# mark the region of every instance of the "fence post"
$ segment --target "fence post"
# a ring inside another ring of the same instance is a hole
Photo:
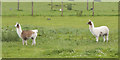
[[[87,11],[88,9],[88,0],[87,1]]]
[[[32,2],[32,17],[33,15],[33,0]]]
[[[51,10],[53,10],[53,1],[51,0]]]
[[[62,0],[61,4],[62,3],[61,7],[62,9],[61,16],[63,16],[63,0]]]
[[[18,1],[18,11],[19,9],[19,0]]]
[[[91,16],[94,16],[94,0],[93,1],[93,15]]]

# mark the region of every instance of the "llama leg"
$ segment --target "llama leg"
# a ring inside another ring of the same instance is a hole
[[[33,39],[32,44],[33,45],[35,45],[36,44],[35,39]]]
[[[22,40],[23,46],[24,44],[24,40]]]
[[[34,45],[34,39],[32,39],[32,45]]]
[[[37,34],[37,32],[34,36],[33,38],[32,36],[33,43],[32,41],[32,45],[35,45],[36,43],[35,38],[36,40]]]
[[[27,46],[27,39],[25,42]]]
[[[103,40],[104,43],[105,41],[105,34],[103,37],[104,42]]]
[[[36,43],[34,38],[34,40],[34,46]]]
[[[35,45],[36,44],[35,37],[32,42],[32,45]]]
[[[108,41],[108,34],[106,37],[107,43]]]
[[[32,37],[32,45],[36,44],[35,43],[35,38]]]
[[[36,40],[35,42],[36,36],[34,39],[34,46],[36,44]]]
[[[97,35],[96,40],[97,43],[99,38],[99,37]]]

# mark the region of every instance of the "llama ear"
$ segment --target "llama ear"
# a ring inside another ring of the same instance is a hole
[[[90,18],[89,21],[91,21]]]
[[[15,23],[18,24],[18,22]]]

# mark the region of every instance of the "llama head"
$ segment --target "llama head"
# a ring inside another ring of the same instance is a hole
[[[89,22],[86,24],[92,25],[92,21],[90,19]]]
[[[15,27],[18,28],[20,27],[20,25],[17,21]]]

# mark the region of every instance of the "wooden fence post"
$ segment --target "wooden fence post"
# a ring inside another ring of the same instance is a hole
[[[94,0],[93,1],[93,15],[91,16],[94,16]]]
[[[18,1],[18,11],[19,9],[19,0]]]
[[[33,15],[33,0],[32,2],[32,17]]]
[[[53,10],[53,1],[51,0],[51,10]]]
[[[87,1],[87,11],[88,9],[88,0]]]
[[[63,16],[63,0],[62,1],[61,9],[62,8],[61,16]]]

